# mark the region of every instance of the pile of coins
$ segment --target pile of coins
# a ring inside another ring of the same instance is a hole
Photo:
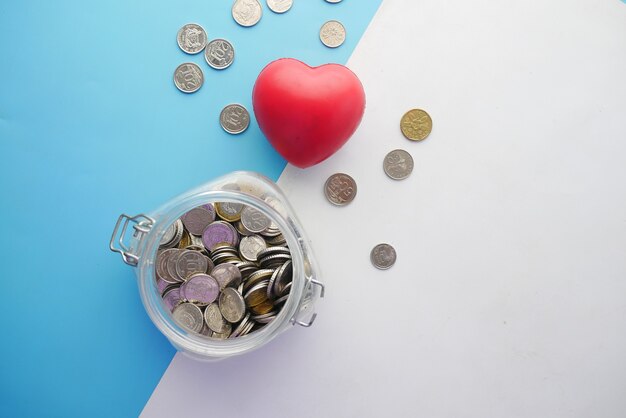
[[[279,228],[271,220],[258,210],[239,203],[219,202],[214,204],[207,204],[191,209],[169,227],[162,237],[156,261],[156,285],[162,296],[164,305],[172,314],[173,319],[187,330],[210,338],[223,339],[246,335],[261,328],[275,319],[288,297],[291,289],[293,276],[291,253]]]
[[[357,191],[357,183],[350,175],[343,173],[335,173],[328,178],[324,185],[324,193],[328,201],[335,206],[345,206],[355,199]],[[422,141],[428,137],[432,130],[432,120],[429,114],[421,109],[411,109],[402,116],[400,124],[401,133],[408,139],[414,141]],[[414,167],[413,157],[406,151],[401,149],[391,150],[383,159],[383,170],[388,177],[394,180],[402,180],[408,178]],[[396,251],[392,246],[386,243],[377,244],[371,251],[370,256],[371,262],[377,269],[389,269],[396,261]]]

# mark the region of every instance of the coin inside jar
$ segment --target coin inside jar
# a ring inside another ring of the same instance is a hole
[[[289,295],[292,283],[291,252],[279,227],[257,209],[235,202],[215,202],[190,209],[164,232],[155,262],[154,289],[162,298],[165,310],[172,312],[172,319],[186,329],[205,338],[222,339],[240,337],[261,329],[277,317]],[[179,248],[167,248],[162,245],[177,239]],[[237,184],[228,186],[228,190],[239,190]],[[202,319],[199,324],[198,311]]]

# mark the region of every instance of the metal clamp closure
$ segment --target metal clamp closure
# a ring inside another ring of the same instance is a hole
[[[120,253],[125,263],[135,267],[138,264],[139,258],[136,254],[131,253],[131,248],[124,243],[126,232],[129,224],[133,222],[135,231],[133,236],[138,236],[149,232],[155,221],[151,218],[143,214],[140,214],[133,217],[123,214],[118,217],[110,242],[110,247],[111,251]],[[121,232],[120,229],[121,224],[122,225]]]
[[[300,321],[297,318],[297,314],[290,320],[293,325],[297,324],[303,327],[309,328],[314,322],[317,316],[317,313],[313,313],[310,318],[308,322]],[[317,280],[313,279],[310,280],[311,285],[316,285],[320,287],[320,298],[323,298],[324,296],[325,291],[325,287],[323,283]]]

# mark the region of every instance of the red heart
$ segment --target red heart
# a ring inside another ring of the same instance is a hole
[[[353,72],[344,66],[337,64],[328,64],[317,67],[311,67],[298,60],[286,58],[272,62],[263,69],[257,78],[253,91],[253,108],[259,127],[272,145],[287,161],[301,168],[310,167],[328,158],[346,143],[358,127],[365,109],[365,94],[361,82]]]

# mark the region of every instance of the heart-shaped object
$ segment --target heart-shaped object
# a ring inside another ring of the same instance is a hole
[[[329,157],[345,144],[358,127],[365,109],[365,95],[362,84],[356,75],[346,67],[338,64],[328,64],[317,67],[311,67],[300,61],[288,58],[275,61],[266,66],[258,76],[253,91],[253,105],[255,116],[261,130],[272,145],[288,162],[301,168],[305,168],[319,163]]]

